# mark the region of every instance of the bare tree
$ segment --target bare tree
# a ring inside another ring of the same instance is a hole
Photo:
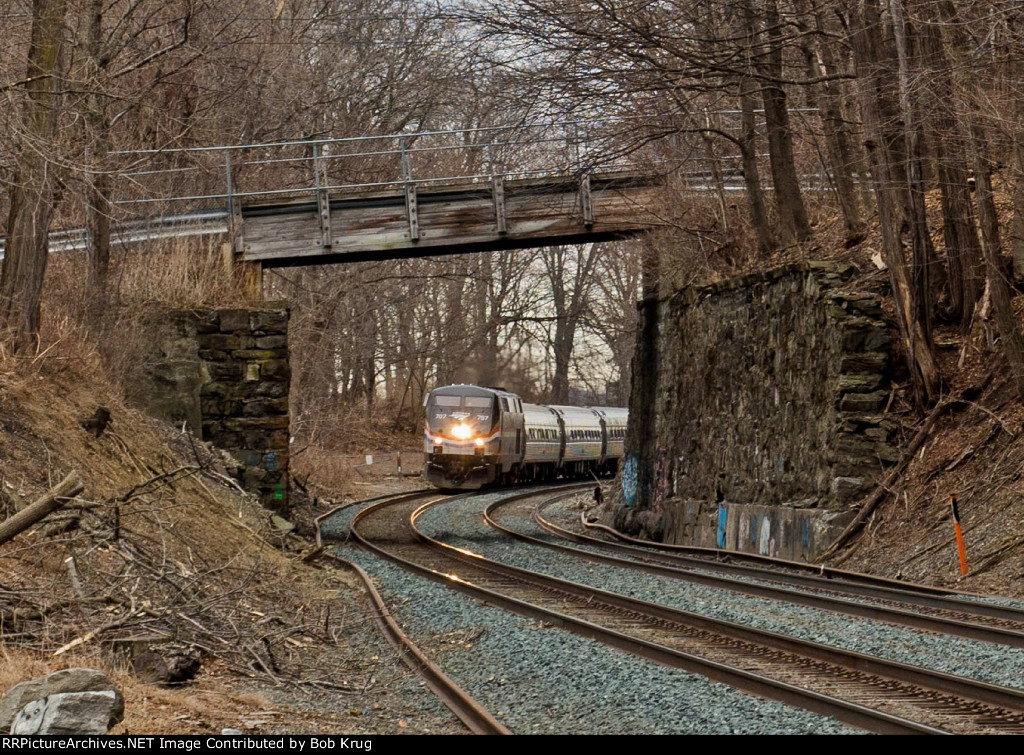
[[[767,0],[764,4],[764,33],[766,40],[765,49],[759,53],[762,82],[762,95],[776,203],[784,234],[790,243],[801,243],[810,237],[811,231],[796,169],[787,95],[783,82],[783,44],[782,29],[777,0]]]
[[[17,164],[13,182],[9,192],[9,209],[5,254],[0,281],[0,335],[16,353],[30,351],[37,346],[40,323],[40,303],[48,255],[48,235],[53,214],[54,195],[57,188],[57,167],[51,159],[53,139],[56,130],[62,93],[60,66],[64,30],[65,0],[34,0],[32,6],[32,28],[24,80],[21,85],[25,94],[22,106],[22,131],[17,136]]]
[[[625,405],[631,392],[631,375],[630,366],[636,341],[637,323],[636,305],[640,297],[641,280],[640,249],[638,244],[631,242],[615,242],[599,245],[593,294],[589,297],[589,309],[585,324],[587,329],[597,334],[611,353],[614,368],[613,383],[616,390],[614,398],[616,405]]]
[[[921,316],[928,308],[921,305],[920,279],[912,280],[907,260],[903,237],[908,229],[907,193],[909,186],[906,168],[905,133],[900,127],[902,120],[898,103],[892,97],[891,83],[898,71],[891,30],[883,25],[878,0],[861,0],[850,4],[847,20],[860,83],[860,103],[877,204],[886,265],[888,269],[905,356],[919,404],[923,405],[937,400],[941,389],[941,376],[930,336],[930,322]]]
[[[554,247],[543,251],[542,258],[550,288],[553,325],[553,332],[550,336],[554,367],[549,400],[553,403],[563,404],[569,402],[569,370],[577,331],[586,312],[586,305],[594,284],[594,272],[598,255],[593,244],[569,247]]]
[[[857,160],[847,115],[844,111],[844,102],[849,99],[845,81],[833,76],[840,72],[838,61],[840,57],[832,50],[840,36],[830,31],[825,14],[825,4],[815,4],[813,9],[806,0],[794,0],[795,16],[794,22],[807,37],[801,48],[805,62],[807,80],[819,82],[805,87],[805,92],[810,109],[819,111],[824,134],[828,160],[824,167],[831,175],[846,229],[846,245],[851,246],[863,240],[866,231],[861,212],[859,197],[852,177]]]
[[[971,141],[974,155],[975,177],[977,185],[976,196],[987,279],[1004,354],[1009,365],[1018,397],[1024,400],[1024,340],[1011,304],[1010,287],[999,261],[1001,256],[1000,234],[991,181],[991,166],[985,146],[985,134],[978,123],[971,125]]]

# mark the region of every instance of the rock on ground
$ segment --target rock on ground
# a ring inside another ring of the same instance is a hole
[[[106,734],[123,716],[123,700],[118,692],[111,690],[94,691],[54,694],[28,703],[16,717],[11,727],[11,735],[93,735]]]
[[[121,721],[124,713],[124,700],[111,679],[101,672],[93,669],[83,668],[73,668],[55,672],[45,677],[21,683],[10,689],[0,700],[0,732],[9,732],[14,719],[29,703],[58,694],[108,691],[113,693],[112,721],[111,726]]]

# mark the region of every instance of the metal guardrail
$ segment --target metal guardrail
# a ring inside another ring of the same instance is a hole
[[[230,219],[227,211],[214,211],[191,213],[129,221],[114,226],[111,230],[112,243],[131,244],[169,238],[228,233]],[[86,250],[89,245],[89,231],[85,228],[52,231],[49,236],[49,252],[54,253]],[[6,239],[0,237],[0,260],[4,259]]]
[[[113,202],[120,207],[184,204],[193,208],[209,202],[231,212],[235,201],[317,192],[361,192],[447,183],[484,182],[499,176],[507,180],[537,176],[575,175],[585,171],[631,169],[639,164],[615,143],[622,133],[622,124],[569,122],[433,131],[333,139],[313,139],[208,147],[117,152],[112,154],[129,165],[146,163],[145,170],[126,170],[118,174],[119,190]],[[208,190],[179,190],[185,183],[191,187],[207,186]]]
[[[626,159],[624,149],[615,145],[622,132],[622,123],[568,121],[539,124],[416,132],[334,139],[321,138],[205,147],[117,151],[110,153],[111,161],[122,166],[114,175],[111,201],[113,242],[132,243],[164,238],[226,233],[242,202],[308,195],[313,199],[327,192],[367,192],[451,183],[488,182],[499,176],[506,180],[536,176],[569,176],[595,170],[619,170],[637,167],[637,160]],[[50,251],[86,250],[89,232],[83,227],[51,232]],[[0,238],[0,260],[5,246]]]

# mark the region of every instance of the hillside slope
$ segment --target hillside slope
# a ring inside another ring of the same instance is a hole
[[[1024,411],[1005,381],[997,379],[976,399],[956,402],[939,418],[902,478],[896,482],[860,532],[828,563],[848,569],[870,572],[911,581],[953,587],[959,590],[1024,598],[1024,425]],[[963,534],[968,574],[962,575],[950,497],[956,496]]]
[[[126,406],[101,382],[59,358],[5,364],[0,374],[0,481],[7,516],[24,501],[33,500],[74,469],[81,475],[86,489],[75,501],[0,547],[1,689],[60,668],[86,666],[104,669],[124,688],[127,716],[114,733],[174,734],[219,732],[225,726],[250,732],[341,733],[462,732],[454,721],[421,705],[424,693],[392,650],[381,639],[348,573],[324,563],[304,564],[298,556],[311,543],[274,530],[269,514],[231,483],[219,452]],[[143,683],[132,671],[132,658],[148,650],[165,660],[190,649],[202,658],[198,676],[179,688]],[[100,404],[110,409],[111,423],[97,436],[80,425]]]

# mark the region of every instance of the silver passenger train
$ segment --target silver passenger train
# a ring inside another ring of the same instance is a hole
[[[424,479],[441,489],[478,489],[487,485],[588,477],[592,475],[614,474],[623,455],[628,411],[624,408],[558,406],[523,403],[518,395],[503,390],[467,385],[453,385],[434,389],[425,399]]]

